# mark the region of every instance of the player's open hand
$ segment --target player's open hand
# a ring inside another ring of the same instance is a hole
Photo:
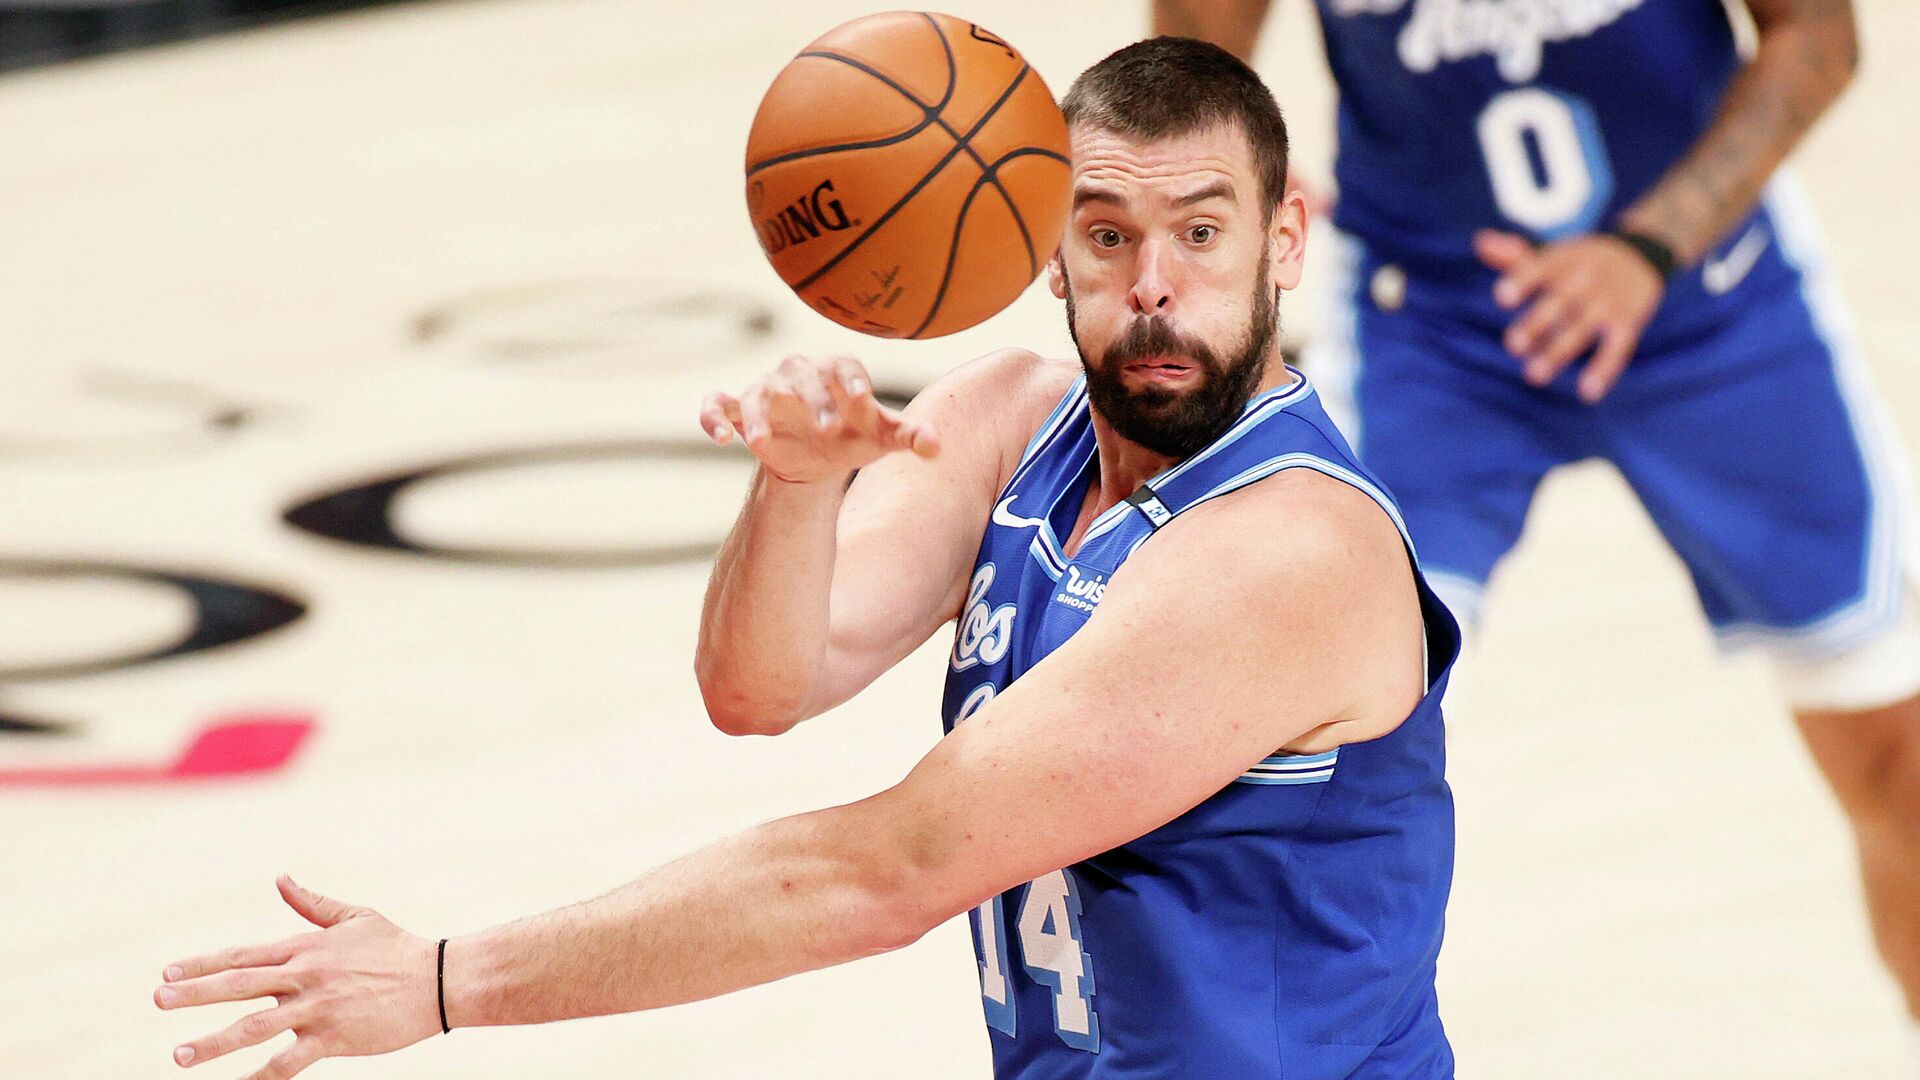
[[[163,1009],[273,997],[278,1005],[245,1017],[212,1035],[176,1047],[175,1063],[191,1067],[291,1031],[297,1038],[246,1080],[286,1080],[321,1058],[389,1053],[440,1031],[435,943],[409,934],[369,909],[351,906],[304,889],[283,874],[276,884],[288,905],[322,930],[270,944],[232,948],[168,965],[153,1000]]]
[[[1580,398],[1591,404],[1599,401],[1611,390],[1632,359],[1641,334],[1658,307],[1666,287],[1659,274],[1624,241],[1605,235],[1580,235],[1536,248],[1520,235],[1483,229],[1474,235],[1475,250],[1481,260],[1502,274],[1494,286],[1495,302],[1509,310],[1525,308],[1510,324],[1504,336],[1504,347],[1522,362],[1522,375],[1529,384],[1544,388],[1579,357],[1592,352],[1575,385]]]
[[[738,436],[772,476],[792,483],[843,482],[848,475],[886,454],[904,450],[930,458],[938,451],[938,438],[932,427],[879,404],[874,395],[871,380],[860,362],[846,357],[817,359],[790,355],[771,373],[756,381],[737,398],[724,393],[709,394],[702,407],[701,424],[716,445],[725,445]]]

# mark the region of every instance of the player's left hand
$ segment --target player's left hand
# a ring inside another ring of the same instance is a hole
[[[345,904],[306,890],[283,874],[276,883],[286,904],[322,930],[265,945],[232,948],[168,965],[153,1000],[163,1009],[273,997],[278,1006],[248,1015],[219,1032],[175,1048],[176,1064],[197,1065],[292,1030],[297,1039],[245,1080],[286,1080],[323,1057],[376,1055],[401,1049],[440,1031],[436,977],[436,943],[407,933],[370,909]]]
[[[1477,256],[1501,274],[1493,289],[1496,303],[1509,310],[1526,307],[1508,326],[1503,345],[1522,362],[1522,375],[1529,384],[1543,388],[1579,357],[1593,350],[1575,386],[1580,397],[1590,404],[1600,400],[1611,390],[1632,359],[1641,334],[1658,307],[1666,287],[1659,274],[1632,247],[1617,238],[1598,234],[1575,236],[1536,248],[1522,235],[1482,229],[1473,237]]]

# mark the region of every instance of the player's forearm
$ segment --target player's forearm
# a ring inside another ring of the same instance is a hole
[[[1210,42],[1225,48],[1244,61],[1250,61],[1271,0],[1155,0],[1152,7],[1152,33],[1156,36],[1164,35],[1193,38]]]
[[[777,733],[798,722],[824,671],[838,516],[845,497],[845,483],[790,484],[757,470],[745,509],[717,558],[703,608],[696,667],[704,698],[716,724],[733,733]]]
[[[933,925],[900,874],[880,860],[886,850],[859,821],[862,803],[768,823],[676,861],[597,899],[450,941],[446,952],[447,1019],[453,1027],[528,1024],[649,1009],[698,1000],[901,947]]]
[[[1804,0],[1793,7],[1792,17],[1763,22],[1757,54],[1733,80],[1708,131],[1650,192],[1620,217],[1622,226],[1656,236],[1671,247],[1683,265],[1696,264],[1753,208],[1770,176],[1850,81],[1857,64],[1857,36],[1848,0]]]

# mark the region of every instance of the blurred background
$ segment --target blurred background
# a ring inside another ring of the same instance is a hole
[[[600,893],[708,840],[765,819],[861,797],[897,780],[939,735],[940,638],[855,701],[779,740],[730,740],[708,727],[690,671],[696,617],[709,559],[744,493],[745,459],[701,444],[696,403],[711,388],[739,388],[787,352],[852,352],[902,396],[964,359],[1008,343],[1071,356],[1058,305],[1041,287],[983,326],[930,344],[862,339],[807,312],[764,264],[742,205],[739,170],[749,120],[770,79],[809,39],[871,9],[834,0],[689,4],[625,0],[443,0],[375,5],[226,0],[0,0],[0,820],[0,1076],[95,1079],[173,1075],[170,1048],[249,1010],[160,1014],[148,998],[165,961],[301,929],[272,891],[278,871],[437,938]],[[1901,1009],[1871,951],[1845,829],[1760,661],[1716,655],[1680,568],[1610,468],[1581,464],[1547,483],[1519,551],[1494,582],[1470,674],[1448,706],[1461,841],[1441,999],[1466,1077],[1885,1078],[1908,1076]],[[964,920],[898,953],[695,1006],[541,1029],[458,1032],[391,1058],[324,1062],[311,1075],[379,1077],[985,1077],[989,1058]],[[1858,0],[1864,69],[1794,162],[1821,216],[1867,359],[1910,446],[1920,434],[1913,205],[1920,9],[1909,0]],[[1146,30],[1145,3],[984,1],[953,10],[1013,42],[1059,94],[1079,70]],[[1289,113],[1300,171],[1325,183],[1332,97],[1309,4],[1293,0],[1270,23],[1257,62]],[[1282,316],[1295,344],[1314,336],[1319,250]],[[256,1049],[201,1071],[240,1076],[268,1056]]]
[[[23,68],[167,42],[180,41],[279,21],[375,5],[389,0],[130,0],[9,0],[0,7],[0,70]]]

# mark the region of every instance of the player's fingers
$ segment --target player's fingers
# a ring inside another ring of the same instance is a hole
[[[322,895],[300,886],[288,874],[281,874],[276,880],[276,886],[285,902],[304,918],[315,925],[324,928],[331,927],[358,913],[360,909],[354,906]]]
[[[210,1036],[181,1045],[174,1050],[174,1061],[184,1067],[215,1059],[238,1049],[257,1045],[293,1028],[296,1022],[293,1006],[284,1006],[251,1014]]]
[[[708,395],[703,401],[700,412],[700,423],[710,439],[717,445],[723,446],[731,442],[736,433],[740,412],[739,401],[724,393],[717,392]]]
[[[806,422],[821,432],[836,430],[840,422],[840,412],[828,387],[829,378],[817,368],[810,367],[795,373],[789,382],[788,391],[804,413]]]
[[[1536,257],[1520,263],[1504,273],[1496,282],[1493,291],[1494,300],[1501,307],[1509,310],[1517,308],[1526,302],[1548,284],[1548,265],[1544,259]]]
[[[287,993],[295,988],[283,967],[254,967],[234,970],[166,984],[154,991],[154,1001],[161,1009],[172,1009],[230,1001],[241,1001]]]
[[[1559,292],[1550,291],[1540,297],[1510,324],[1504,335],[1503,344],[1510,354],[1523,358],[1531,358],[1537,351],[1543,341],[1572,319],[1573,313],[1573,299]]]
[[[745,403],[749,427],[747,435],[749,443],[753,445],[756,415],[765,428],[760,441],[774,437],[806,439],[819,430],[822,407],[828,407],[829,416],[838,416],[830,408],[830,399],[816,374],[806,371],[794,376],[784,372],[765,379],[750,392]]]
[[[833,363],[832,378],[829,384],[843,421],[851,430],[864,431],[874,429],[879,413],[879,407],[875,397],[870,376],[859,362],[849,357],[839,357]]]
[[[940,439],[936,429],[929,424],[921,423],[915,425],[909,448],[918,456],[925,458],[932,458],[938,455],[940,447]]]
[[[1539,343],[1524,364],[1524,376],[1532,385],[1541,386],[1551,382],[1568,364],[1591,348],[1599,331],[1598,321],[1578,316],[1551,332]]]
[[[1483,262],[1495,270],[1506,271],[1536,256],[1536,250],[1530,242],[1517,234],[1491,229],[1480,229],[1473,235],[1473,247],[1476,254]]]
[[[837,392],[850,399],[870,394],[872,389],[870,377],[862,364],[853,357],[834,357],[830,362],[831,384]]]
[[[326,1055],[318,1041],[310,1036],[304,1036],[269,1060],[266,1066],[250,1074],[245,1080],[288,1080]]]
[[[771,436],[773,420],[772,409],[777,397],[770,393],[766,385],[762,383],[749,390],[740,403],[741,414],[737,424],[743,439],[751,448],[758,449],[764,446]]]
[[[1608,326],[1600,331],[1600,344],[1587,364],[1577,382],[1576,388],[1581,399],[1589,404],[1597,403],[1612,389],[1628,366],[1637,343],[1638,333]]]
[[[937,455],[940,445],[939,435],[932,425],[906,417],[898,411],[884,408],[881,411],[883,419],[881,434],[889,449],[909,451],[921,457],[930,458]]]
[[[163,970],[163,980],[172,983],[234,969],[278,966],[284,963],[297,953],[301,945],[301,938],[292,938],[274,943],[234,947],[172,963]]]

